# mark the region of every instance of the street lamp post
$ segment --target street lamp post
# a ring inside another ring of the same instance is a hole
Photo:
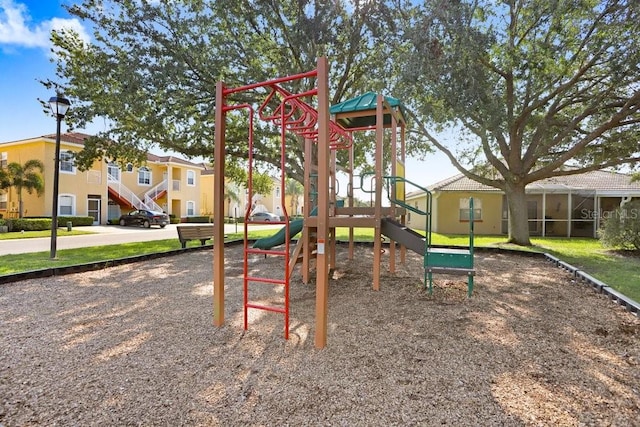
[[[50,258],[55,259],[57,250],[58,206],[59,180],[60,154],[61,122],[70,106],[70,101],[61,96],[50,97],[49,102],[50,108],[52,113],[56,119],[57,124],[54,167],[53,192],[51,234],[51,239]]]

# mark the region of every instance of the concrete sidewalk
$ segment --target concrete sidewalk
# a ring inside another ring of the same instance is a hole
[[[146,229],[139,227],[124,227],[117,225],[103,225],[80,227],[75,227],[76,230],[85,230],[94,234],[66,236],[66,229],[60,228],[57,235],[56,245],[58,250],[136,242],[172,239],[177,239],[176,224],[169,224],[163,229],[156,227]],[[43,238],[31,238],[4,240],[0,241],[0,256],[4,255],[50,251],[51,237]],[[283,225],[250,225],[251,230],[268,229],[274,229],[274,233]],[[236,232],[236,224],[225,224],[225,234]],[[237,232],[243,233],[243,224],[237,224]]]

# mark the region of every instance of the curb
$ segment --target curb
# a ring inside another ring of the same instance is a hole
[[[544,253],[545,258],[553,263],[558,267],[563,269],[571,274],[577,282],[591,286],[597,292],[606,295],[614,302],[626,308],[630,312],[636,316],[640,316],[640,304],[632,299],[617,291],[605,283],[583,271],[571,265],[548,253]]]

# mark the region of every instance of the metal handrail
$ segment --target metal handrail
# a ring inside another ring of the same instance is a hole
[[[151,198],[152,200],[156,200],[159,194],[168,189],[168,181],[169,180],[165,179],[157,185],[145,193],[145,201],[147,197]]]
[[[129,202],[134,208],[139,209],[156,210],[158,209],[152,209],[143,202],[134,192],[124,185],[114,177],[110,174],[108,174],[108,186],[118,194],[118,196]]]

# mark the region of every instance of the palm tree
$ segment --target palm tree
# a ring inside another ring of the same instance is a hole
[[[8,189],[14,186],[18,195],[19,209],[19,217],[23,218],[23,207],[22,192],[24,188],[30,195],[35,191],[39,197],[44,191],[44,180],[41,174],[44,169],[43,163],[39,160],[28,160],[24,165],[14,162],[8,164],[6,169],[0,170],[0,189]]]
[[[297,215],[298,200],[299,196],[303,194],[304,190],[303,186],[297,181],[291,178],[288,178],[285,185],[285,195],[292,197],[291,198],[291,215]]]

